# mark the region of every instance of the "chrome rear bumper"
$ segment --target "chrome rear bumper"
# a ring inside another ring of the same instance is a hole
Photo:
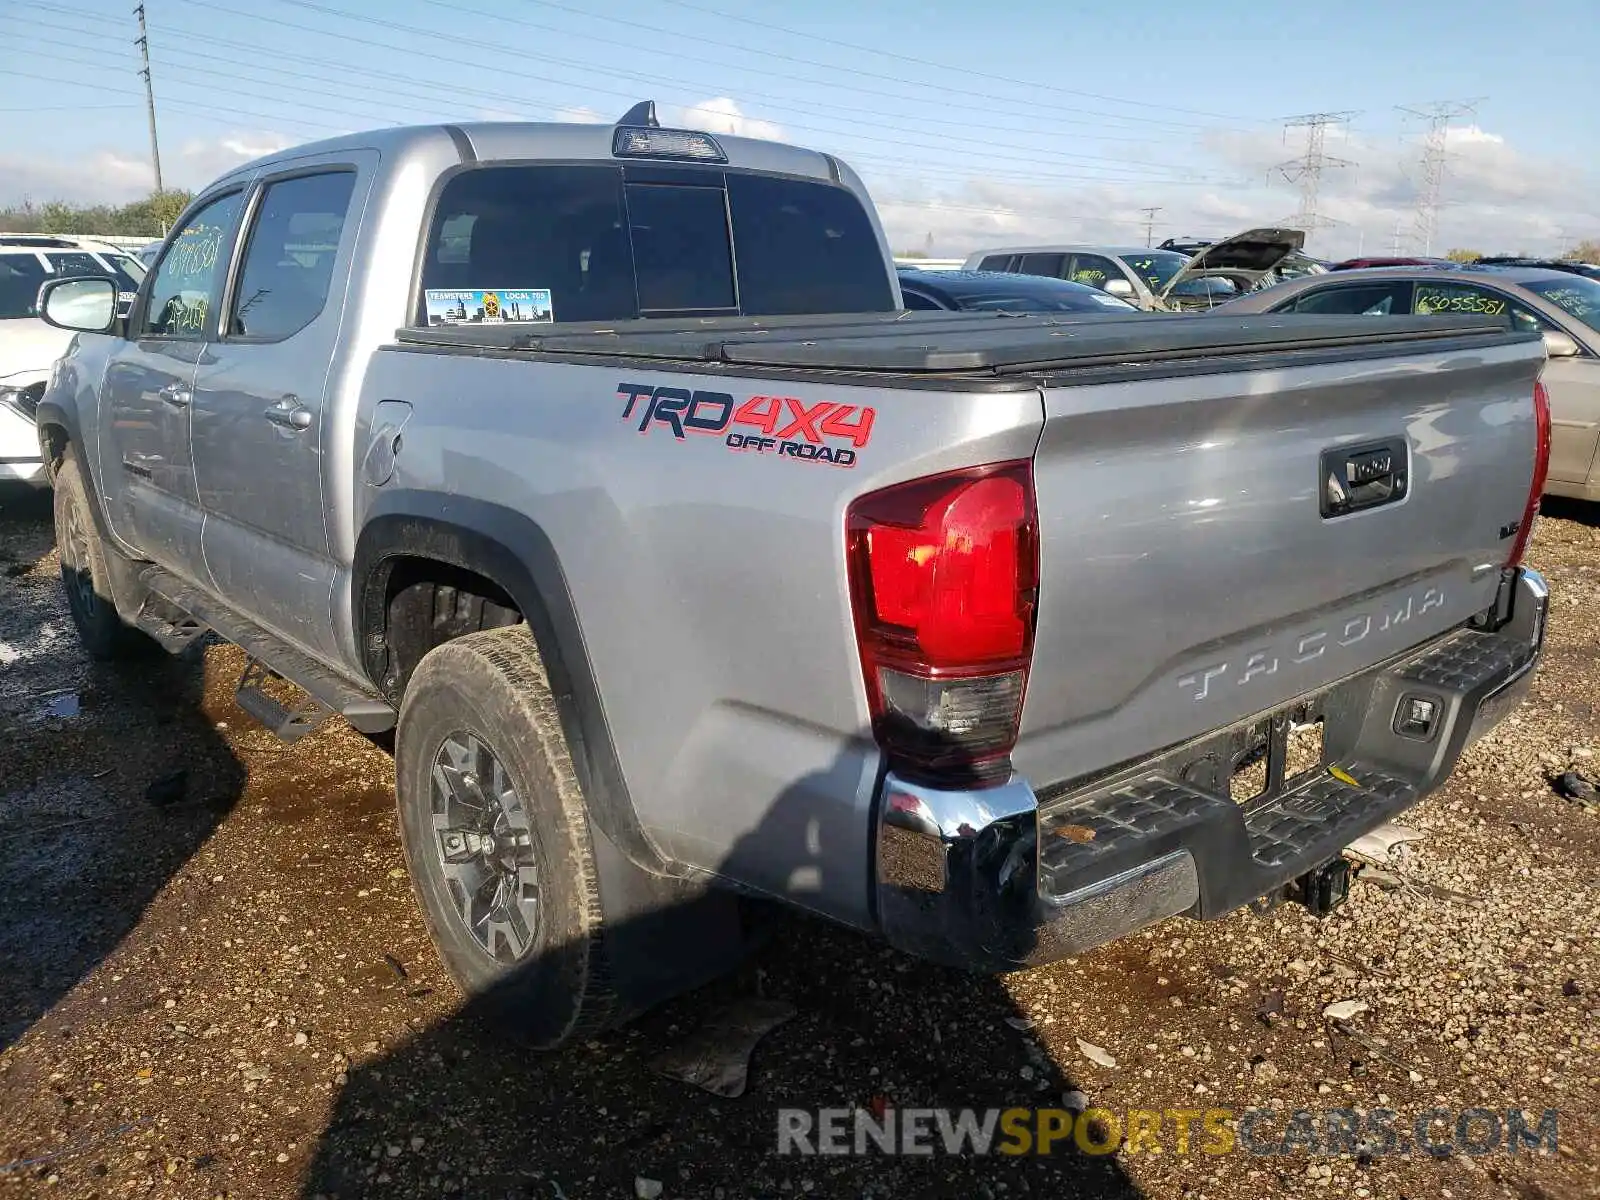
[[[1231,735],[1229,730],[1171,749],[1088,785],[1049,788],[1042,797],[1020,775],[987,790],[950,790],[925,786],[889,773],[881,790],[875,820],[876,905],[880,930],[891,944],[920,957],[978,971],[1003,973],[1084,952],[1173,915],[1215,918],[1281,888],[1443,783],[1464,749],[1515,708],[1529,689],[1543,644],[1549,590],[1538,572],[1520,568],[1508,581],[1503,621],[1494,629],[1461,628],[1327,692],[1329,765],[1295,778],[1281,792],[1249,807],[1197,785],[1184,768]],[[1398,734],[1394,714],[1400,703],[1418,696],[1438,704],[1439,721],[1427,738]]]

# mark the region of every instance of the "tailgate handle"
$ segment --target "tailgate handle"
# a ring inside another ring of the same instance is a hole
[[[1324,520],[1400,501],[1408,490],[1407,442],[1403,437],[1380,442],[1328,449],[1322,453],[1320,464],[1320,510]]]

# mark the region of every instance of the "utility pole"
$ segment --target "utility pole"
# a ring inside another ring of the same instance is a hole
[[[140,3],[134,11],[138,21],[140,35],[136,42],[141,54],[142,66],[140,73],[145,85],[152,157],[155,179],[155,190],[158,195],[164,192],[158,145],[157,127],[144,4]]]
[[[1318,204],[1321,176],[1325,169],[1355,166],[1353,162],[1329,156],[1325,151],[1325,138],[1328,127],[1346,123],[1355,116],[1355,112],[1322,112],[1290,118],[1284,122],[1285,137],[1289,129],[1304,127],[1307,131],[1306,151],[1300,158],[1280,164],[1275,168],[1289,182],[1298,184],[1300,191],[1300,203],[1292,220],[1295,226],[1309,233],[1335,223],[1319,213]]]
[[[1417,108],[1399,107],[1400,112],[1419,117],[1427,122],[1421,161],[1421,178],[1417,191],[1417,205],[1413,225],[1415,238],[1421,245],[1423,255],[1430,255],[1432,242],[1437,233],[1440,199],[1448,158],[1448,130],[1452,119],[1472,114],[1481,99],[1436,102]]]
[[[1146,217],[1145,226],[1147,239],[1146,244],[1148,248],[1153,246],[1153,233],[1156,214],[1164,209],[1160,206],[1152,206],[1139,209]]]

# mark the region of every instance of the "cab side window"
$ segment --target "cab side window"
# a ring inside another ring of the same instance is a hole
[[[978,268],[984,271],[1005,272],[1009,271],[1012,260],[1012,255],[991,255],[983,259]]]
[[[324,309],[329,295],[336,260],[356,178],[353,171],[345,170],[289,178],[267,185],[248,235],[241,273],[231,304],[226,337],[279,342],[306,328]]]
[[[209,306],[219,290],[242,200],[242,192],[234,192],[212,201],[193,216],[172,241],[150,279],[148,302],[139,327],[138,336],[199,340],[205,336]]]

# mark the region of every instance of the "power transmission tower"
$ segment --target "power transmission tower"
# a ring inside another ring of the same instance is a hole
[[[1295,226],[1309,233],[1336,223],[1318,212],[1318,204],[1321,176],[1325,169],[1355,166],[1353,162],[1329,156],[1325,150],[1325,138],[1328,127],[1346,123],[1355,116],[1355,112],[1322,112],[1290,118],[1284,122],[1285,136],[1289,129],[1304,127],[1307,131],[1306,151],[1300,158],[1280,164],[1275,168],[1288,182],[1298,184],[1300,191],[1300,203],[1292,220]]]
[[[158,195],[164,192],[158,145],[157,127],[144,4],[140,3],[134,11],[138,21],[140,35],[136,42],[141,52],[142,66],[140,73],[145,85],[150,138],[155,180],[155,190]]]
[[[1158,212],[1163,211],[1162,206],[1152,206],[1139,209],[1146,217],[1145,225],[1147,241],[1146,242],[1147,248],[1153,246],[1153,232],[1155,224],[1155,217]]]
[[[1448,161],[1448,130],[1452,119],[1472,114],[1481,98],[1472,100],[1435,102],[1418,108],[1400,107],[1400,112],[1419,117],[1427,122],[1421,161],[1421,177],[1417,190],[1417,206],[1413,224],[1415,238],[1421,245],[1424,256],[1430,254],[1433,240],[1437,233],[1441,191]]]

